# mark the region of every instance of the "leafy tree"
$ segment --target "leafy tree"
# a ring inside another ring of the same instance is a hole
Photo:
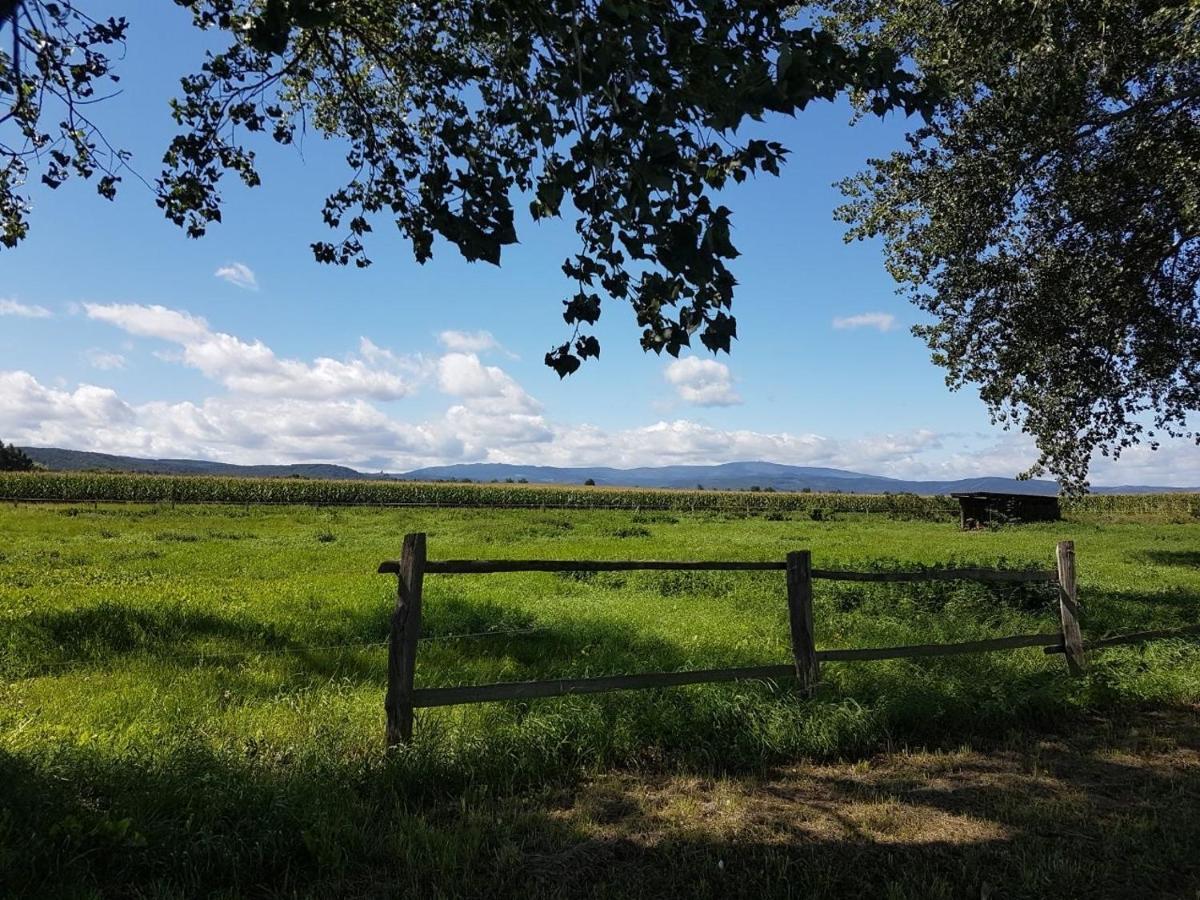
[[[954,388],[976,382],[996,421],[1031,433],[1041,453],[1027,476],[1050,470],[1072,490],[1084,488],[1092,454],[1113,455],[1143,440],[1156,447],[1160,433],[1197,438],[1186,420],[1200,405],[1200,7],[1193,3],[1116,0],[1073,2],[950,3],[939,0],[848,0],[836,4],[841,35],[899,51],[916,61],[924,86],[942,98],[935,115],[909,135],[908,146],[845,183],[850,237],[883,236],[889,270],[933,321],[917,327]]]
[[[368,266],[365,239],[380,220],[391,221],[409,241],[419,262],[431,258],[436,235],[455,245],[466,259],[499,263],[503,247],[518,240],[514,204],[528,202],[533,219],[572,215],[581,246],[562,268],[575,285],[562,314],[575,333],[545,359],[563,377],[601,349],[587,329],[598,321],[603,297],[630,302],[636,313],[644,349],[677,354],[696,334],[708,349],[727,351],[734,336],[731,210],[713,201],[714,193],[757,172],[777,173],[788,151],[776,141],[738,138],[738,126],[771,113],[791,114],[853,88],[873,112],[920,109],[925,101],[888,47],[835,39],[831,32],[797,23],[795,8],[772,0],[414,0],[177,0],[201,28],[224,33],[226,49],[211,53],[183,83],[171,110],[180,132],[169,144],[155,189],[164,215],[196,238],[221,216],[223,178],[229,173],[251,187],[260,182],[253,142],[261,138],[289,145],[300,127],[346,142],[349,179],[329,194],[321,216],[339,236],[311,245],[318,261]],[[0,143],[0,240],[11,248],[28,233],[26,178],[40,165],[42,181],[53,189],[69,177],[96,178],[101,195],[112,198],[128,166],[128,155],[110,146],[85,114],[103,86],[115,80],[108,52],[128,36],[126,19],[92,20],[70,2],[0,0],[0,28],[9,25],[13,50],[0,52],[0,96],[11,98],[16,141]]]
[[[120,80],[111,70],[109,52],[123,42],[127,27],[125,19],[94,20],[68,3],[0,1],[0,38],[7,24],[12,40],[0,43],[0,130],[0,246],[12,248],[28,234],[29,197],[24,188],[33,167],[41,168],[40,182],[55,189],[73,174],[86,180],[95,176],[98,193],[112,199],[129,155],[110,146],[88,116],[88,106],[97,99],[96,90]]]
[[[12,444],[6,446],[0,440],[0,471],[32,471],[35,467],[35,463],[23,450]]]

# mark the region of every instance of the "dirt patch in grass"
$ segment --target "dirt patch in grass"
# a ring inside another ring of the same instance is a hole
[[[558,797],[529,840],[522,870],[533,893],[598,896],[720,896],[1034,897],[1056,892],[1060,896],[1148,897],[1197,896],[1200,871],[1200,714],[1186,708],[1140,713],[1127,722],[1083,721],[1056,735],[1019,735],[995,745],[936,751],[896,752],[846,764],[788,766],[761,775],[725,778],[624,774],[602,776]]]

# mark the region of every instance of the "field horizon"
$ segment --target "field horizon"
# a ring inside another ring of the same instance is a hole
[[[679,464],[622,468],[602,465],[566,466],[475,462],[424,467],[404,472],[367,471],[335,463],[237,464],[198,459],[142,458],[51,447],[22,447],[34,461],[52,471],[124,472],[139,474],[245,477],[291,477],[334,480],[392,480],[436,483],[444,481],[490,483],[521,480],[540,485],[567,487],[591,481],[597,486],[657,489],[692,489],[698,484],[714,490],[747,490],[755,487],[768,490],[856,493],[910,493],[932,495],[985,490],[1014,493],[1055,494],[1059,490],[1057,482],[990,475],[928,480],[903,479],[829,467],[792,465],[760,460],[735,461],[716,464]],[[1094,493],[1154,493],[1199,492],[1199,487],[1119,484],[1092,486]]]

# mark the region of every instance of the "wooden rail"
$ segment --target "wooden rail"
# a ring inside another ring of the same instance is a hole
[[[484,685],[418,689],[413,692],[413,706],[422,708],[519,699],[544,698],[557,696],[747,680],[775,680],[797,676],[797,664],[778,664],[745,667],[519,682],[507,682]],[[1014,648],[1041,647],[1061,652],[1062,636],[1056,633],[1022,635],[949,644],[918,645],[878,648],[814,650],[813,661],[864,661],[966,654]],[[815,685],[815,676],[811,680],[810,688]]]
[[[530,572],[596,572],[619,571],[786,571],[787,561],[724,561],[598,560],[510,560],[450,560],[428,561],[424,569],[425,573],[455,575]],[[1015,582],[1033,583],[1058,581],[1058,573],[1047,570],[1012,570],[977,568],[932,568],[912,571],[883,571],[863,572],[816,569],[810,570],[810,579],[864,582],[912,582],[966,580],[984,582]],[[388,560],[379,565],[377,572],[381,574],[399,574],[401,560]]]
[[[990,569],[980,568],[939,568],[914,571],[860,572],[816,569],[812,571],[812,579],[860,582],[884,582],[901,583],[960,580],[981,582],[1050,583],[1057,581],[1058,575],[1055,571]]]
[[[1166,639],[1186,638],[1200,633],[1200,624],[1171,629],[1157,629],[1112,636],[1082,642],[1081,647],[1083,651],[1096,650],[1114,646],[1131,645]],[[1065,648],[1060,645],[1045,648],[1046,654],[1065,652]]]
[[[1047,653],[1064,653],[1072,675],[1084,671],[1086,650],[1200,633],[1200,625],[1178,629],[1142,632],[1083,642],[1081,638],[1073,541],[1062,541],[1056,547],[1057,571],[974,568],[934,568],[915,571],[869,572],[812,569],[810,551],[794,551],[781,561],[426,560],[424,534],[406,535],[401,559],[380,563],[377,572],[398,575],[397,599],[391,622],[386,710],[388,747],[412,740],[414,709],[474,703],[745,680],[774,680],[795,677],[799,694],[807,698],[815,691],[822,662],[849,662],[946,656],[1039,647]],[[429,688],[415,688],[415,658],[420,627],[423,577],[426,573],[455,575],[523,572],[628,571],[637,570],[785,571],[792,653],[792,663],[676,672],[663,672]],[[1060,629],[1056,632],[996,637],[954,643],[868,648],[816,649],[812,599],[812,581],[819,579],[859,582],[913,582],[963,580],[992,583],[1054,583],[1058,584]]]
[[[544,572],[662,570],[782,571],[786,567],[784,562],[715,561],[711,562],[665,561],[528,560],[443,560],[427,562],[425,571],[432,574],[489,574],[539,571]],[[400,561],[386,561],[378,567],[378,573],[394,573],[399,571]]]

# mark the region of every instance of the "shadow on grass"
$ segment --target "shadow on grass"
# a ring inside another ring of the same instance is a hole
[[[922,897],[1080,895],[1172,895],[1198,877],[1192,848],[1200,842],[1200,739],[1194,717],[1176,716],[1169,758],[1145,765],[1105,751],[1106,740],[1146,749],[1133,724],[1047,743],[1027,736],[1016,750],[996,740],[1007,731],[1061,721],[1079,684],[1054,667],[1019,667],[1002,654],[955,659],[829,667],[816,703],[798,703],[788,685],[739,684],[463,708],[461,721],[422,712],[417,743],[394,756],[337,745],[339,734],[284,738],[216,739],[182,726],[162,733],[161,745],[127,751],[100,741],[40,738],[0,758],[0,894],[243,895],[765,896],[863,894]],[[297,673],[282,686],[233,675],[224,682],[246,700],[304,693],[339,679],[383,688],[383,658],[311,652],[271,625],[248,617],[104,605],[8,622],[0,643],[21,651],[17,669],[61,661],[80,668],[138,654],[165,662],[209,639],[245,653],[293,652]],[[418,684],[439,673],[457,684],[509,666],[529,678],[694,666],[688,649],[607,622],[589,621],[528,635],[450,640],[455,634],[536,626],[534,618],[488,602],[449,598],[430,606]],[[1185,613],[1195,598],[1095,591],[1086,598],[1089,631],[1137,612],[1154,624]],[[913,769],[865,758],[884,745],[956,746],[973,740],[991,753]],[[387,608],[347,617],[331,640],[385,637]],[[856,757],[864,765],[828,764],[761,776],[763,766],[804,758]],[[616,765],[627,773],[595,781],[580,776]],[[723,663],[767,662],[742,649]],[[186,716],[203,723],[202,706]]]
[[[457,783],[448,788],[413,786],[431,773],[418,756],[330,764],[310,759],[267,759],[238,748],[217,749],[186,741],[158,760],[120,759],[95,747],[71,746],[35,760],[0,751],[0,890],[13,897],[73,895],[224,896],[710,897],[879,896],[900,897],[1185,896],[1200,884],[1200,737],[1194,710],[1135,714],[1118,724],[1076,721],[1068,735],[1030,735],[944,751],[873,757],[853,763],[791,766],[739,775],[726,772],[624,771],[585,780],[551,782],[508,793]]]
[[[25,618],[0,620],[0,645],[9,648],[0,670],[9,677],[26,677],[46,671],[91,665],[132,653],[148,653],[167,656],[193,652],[200,640],[216,639],[232,647],[274,650],[286,646],[286,638],[270,625],[245,618],[226,617],[179,607],[138,608],[126,605],[106,602],[93,606],[75,609],[41,611]]]
[[[1180,627],[1200,622],[1200,595],[1194,589],[1174,588],[1152,591],[1116,591],[1084,587],[1078,592],[1081,603],[1080,623],[1086,637],[1136,631],[1142,629]]]
[[[44,611],[25,618],[0,620],[0,646],[9,648],[0,662],[0,675],[14,679],[111,665],[114,660],[128,659],[180,667],[226,663],[236,668],[240,661],[276,655],[290,659],[301,672],[288,683],[291,690],[319,686],[334,678],[364,684],[385,684],[386,664],[381,644],[387,640],[391,612],[388,607],[342,617],[336,629],[315,639],[297,640],[274,624],[243,615],[224,616],[175,606],[136,607],[104,603],[80,609]],[[601,663],[615,671],[637,671],[639,667],[680,668],[687,658],[669,641],[637,635],[634,629],[595,620],[570,627],[540,627],[532,614],[488,601],[443,598],[431,606],[423,623],[418,681],[438,682],[440,673],[458,668],[464,677],[498,659],[519,667],[527,678],[575,675],[581,660]],[[270,689],[258,683],[254,696]],[[358,651],[378,650],[372,658]]]
[[[1157,565],[1193,568],[1200,568],[1200,551],[1190,550],[1148,550],[1138,555],[1143,559]]]
[[[1016,740],[951,751],[875,758],[850,765],[794,766],[753,777],[732,779],[611,776],[573,790],[554,819],[577,826],[573,834],[527,852],[522,876],[552,895],[591,895],[590,886],[601,883],[612,896],[777,896],[1038,897],[1056,894],[1110,897],[1191,895],[1200,883],[1200,864],[1191,848],[1200,836],[1200,733],[1194,711],[1174,710],[1139,715],[1120,726],[1093,721],[1065,736],[1024,735]]]

